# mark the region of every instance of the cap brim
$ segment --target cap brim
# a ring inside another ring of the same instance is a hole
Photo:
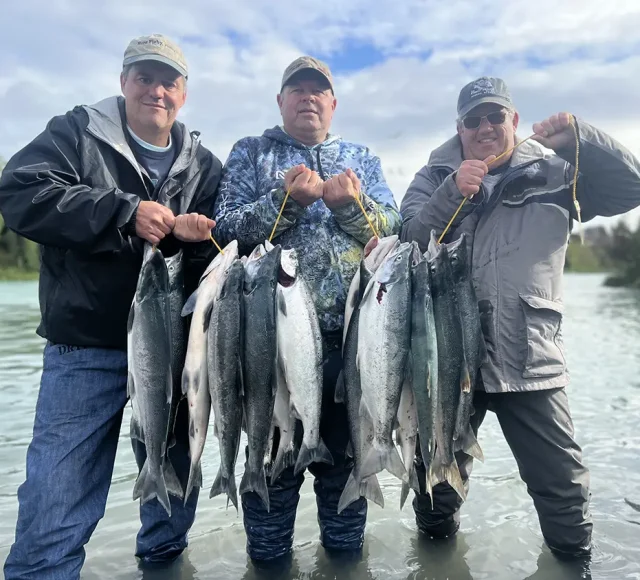
[[[137,55],[126,59],[123,62],[123,66],[127,66],[138,62],[147,61],[154,61],[159,62],[165,64],[169,66],[175,70],[180,74],[186,78],[187,76],[187,70],[182,67],[170,59],[167,58],[160,55]]]
[[[282,83],[281,90],[295,78],[298,74],[303,72],[312,71],[316,73],[326,81],[333,92],[334,89],[333,84],[329,78],[321,71],[313,67],[305,67],[297,70],[290,75],[285,79],[284,79]]]
[[[502,97],[496,96],[487,96],[473,101],[461,109],[458,113],[458,117],[461,118],[467,114],[472,110],[478,106],[482,104],[488,103],[492,103],[500,105],[507,108],[513,108],[513,103],[507,99]]]

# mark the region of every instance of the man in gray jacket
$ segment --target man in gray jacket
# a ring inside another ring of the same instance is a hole
[[[487,355],[481,367],[474,400],[473,428],[477,431],[488,409],[495,412],[535,506],[545,541],[555,554],[588,555],[591,547],[592,522],[589,507],[589,473],[582,461],[582,451],[576,442],[565,388],[569,382],[561,332],[563,312],[562,278],[568,238],[577,215],[572,196],[576,150],[575,125],[579,139],[579,173],[576,193],[583,221],[599,216],[615,216],[640,205],[640,163],[628,150],[601,131],[564,112],[533,126],[534,137],[492,163],[496,158],[520,142],[516,135],[519,118],[506,85],[502,79],[482,77],[466,85],[459,93],[457,135],[432,152],[428,164],[417,173],[401,204],[404,241],[415,240],[425,252],[432,229],[440,236],[464,198],[468,198],[442,240],[448,243],[466,233],[471,245],[473,281],[476,289]],[[423,493],[416,494],[413,504],[419,529],[433,537],[446,537],[457,533],[461,499],[446,482],[433,488],[433,500]],[[461,452],[456,455],[466,490],[473,460]],[[425,470],[418,456],[418,469]]]

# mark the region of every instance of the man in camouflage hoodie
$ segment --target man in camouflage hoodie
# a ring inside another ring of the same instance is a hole
[[[363,543],[367,509],[366,499],[361,498],[337,515],[338,501],[353,465],[345,450],[349,439],[345,406],[334,404],[335,383],[342,367],[340,350],[346,295],[372,231],[355,198],[357,194],[380,237],[399,233],[401,220],[392,193],[385,181],[379,159],[363,146],[349,142],[328,133],[336,103],[331,72],[326,64],[311,57],[299,57],[285,70],[277,99],[284,125],[266,130],[261,137],[245,137],[234,145],[224,168],[215,210],[216,233],[224,244],[236,238],[241,252],[247,254],[269,237],[285,198],[285,191],[290,191],[273,240],[285,249],[294,248],[298,251],[302,275],[310,283],[325,345],[324,386],[320,434],[333,456],[333,465],[314,463],[308,469],[314,476],[322,544],[328,550],[359,550]],[[253,560],[272,560],[289,553],[292,547],[295,516],[304,474],[295,475],[290,467],[269,487],[270,512],[254,492],[243,493],[242,500],[248,552]]]

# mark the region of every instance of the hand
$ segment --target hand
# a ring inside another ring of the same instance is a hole
[[[176,216],[173,231],[174,236],[179,240],[183,242],[197,242],[209,240],[211,235],[211,230],[215,225],[215,221],[202,214],[193,213]]]
[[[323,191],[322,186],[323,182],[319,175],[301,164],[290,169],[285,175],[284,181],[285,191],[290,191],[290,197],[296,201],[299,205],[305,207],[310,205],[322,197]]]
[[[346,172],[333,177],[324,183],[323,194],[323,199],[327,207],[331,209],[339,208],[355,201],[360,192],[360,182],[353,170],[349,168]]]
[[[544,146],[555,151],[561,149],[574,146],[575,142],[575,136],[571,125],[572,115],[565,112],[561,112],[539,123],[533,124],[533,129],[535,136],[531,138]]]
[[[482,180],[489,170],[488,164],[497,157],[492,154],[483,161],[477,160],[467,160],[463,161],[458,170],[455,179],[456,186],[464,197],[469,198],[478,193]]]
[[[136,235],[154,245],[156,245],[167,235],[171,232],[174,226],[176,219],[172,211],[168,208],[154,201],[141,201],[136,212],[135,229]]]

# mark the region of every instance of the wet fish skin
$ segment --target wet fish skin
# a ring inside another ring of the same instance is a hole
[[[479,369],[486,354],[480,319],[477,299],[471,276],[470,263],[468,257],[468,248],[466,242],[466,234],[462,234],[460,238],[451,244],[447,244],[447,250],[450,259],[455,293],[461,319],[463,350],[464,355],[463,362],[464,367],[461,392],[456,418],[456,424],[454,433],[455,451],[460,450],[483,462],[484,456],[470,423],[470,418],[473,411],[473,397]]]
[[[343,344],[343,369],[336,386],[335,401],[346,405],[349,424],[351,446],[354,465],[340,498],[337,510],[338,514],[359,497],[364,497],[384,508],[384,498],[376,474],[363,479],[360,474],[365,455],[370,451],[373,440],[373,426],[368,418],[360,413],[361,395],[360,375],[357,366],[359,307],[366,288],[373,275],[388,254],[399,246],[398,236],[394,235],[380,239],[367,257],[363,258],[351,284],[345,310],[345,328]]]
[[[323,381],[323,355],[322,336],[312,296],[298,265],[297,253],[291,252],[286,256],[294,273],[293,280],[289,279],[285,284],[277,284],[277,315],[278,359],[289,392],[291,409],[295,416],[301,420],[303,427],[303,439],[294,470],[296,475],[305,469],[309,464],[320,462],[333,464],[333,459],[320,435],[320,419],[322,403]]]
[[[237,240],[232,240],[211,262],[202,276],[197,289],[188,299],[182,311],[183,316],[192,315],[189,331],[186,357],[182,377],[182,392],[187,396],[189,413],[189,443],[191,464],[188,482],[184,498],[185,504],[194,487],[202,487],[202,477],[200,461],[206,439],[211,409],[211,398],[208,385],[208,371],[207,358],[208,330],[214,303],[220,293],[224,273],[228,270],[229,264],[238,258]]]
[[[388,255],[367,286],[360,307],[357,357],[361,383],[361,412],[370,417],[374,427],[374,438],[373,445],[363,463],[361,475],[367,477],[386,469],[404,482],[408,480],[408,475],[392,439],[392,433],[396,420],[404,378],[407,371],[407,361],[410,345],[410,319],[407,315],[411,302],[410,267],[413,245],[404,242],[393,252]]]
[[[275,372],[277,356],[276,303],[277,276],[280,265],[281,247],[277,245],[262,255],[257,247],[245,264],[244,296],[245,318],[243,354],[244,402],[245,424],[248,442],[248,457],[239,490],[241,494],[254,490],[262,500],[269,512],[270,506],[265,470],[265,457],[270,440],[276,389]]]
[[[420,490],[414,463],[418,431],[418,422],[416,402],[413,391],[413,383],[411,375],[408,373],[403,384],[398,411],[398,425],[396,429],[396,436],[397,442],[402,451],[402,457],[408,476],[408,482],[403,482],[401,488],[400,509],[402,509],[409,493],[410,487],[418,493]],[[412,362],[408,365],[412,368]]]
[[[241,359],[242,343],[244,266],[240,260],[236,258],[230,265],[223,281],[220,294],[215,303],[208,328],[207,349],[208,383],[214,414],[215,434],[219,440],[220,464],[218,472],[210,491],[210,499],[222,493],[227,493],[227,507],[230,500],[238,511],[237,491],[235,477],[235,467],[238,454],[241,434],[243,410],[242,405],[242,363]]]
[[[437,387],[438,375],[438,350],[429,265],[427,260],[418,258],[412,268],[411,344],[412,362],[412,388],[415,400],[421,456],[427,474],[429,474],[435,456],[436,440],[435,435],[438,416],[438,391]],[[425,485],[426,493],[432,495],[430,479],[426,477]]]
[[[463,372],[463,349],[460,313],[457,306],[453,284],[453,276],[446,245],[436,244],[428,251],[432,257],[429,261],[432,283],[433,306],[436,329],[438,360],[438,378],[437,387],[438,409],[438,420],[436,430],[436,455],[432,464],[430,477],[432,485],[438,482],[447,481],[464,501],[466,495],[454,453],[454,436],[457,412],[461,389],[461,379]]]
[[[186,298],[184,284],[184,253],[181,248],[177,253],[172,256],[165,258],[169,279],[169,299],[172,348],[171,362],[172,372],[172,394],[167,447],[172,447],[175,443],[175,421],[179,404],[184,397],[182,393],[181,380],[186,355],[187,339],[187,330],[186,321],[181,314]],[[177,489],[170,489],[169,492],[183,499],[185,490],[181,486]],[[179,489],[180,493],[176,493]]]
[[[130,310],[127,331],[128,377],[127,391],[132,403],[131,438],[140,440],[145,446],[147,457],[134,485],[133,498],[141,500],[141,505],[156,497],[170,517],[171,509],[165,477],[167,471],[167,479],[178,481],[170,462],[165,461],[171,408],[172,388],[170,311],[169,306],[169,278],[165,261],[161,251],[146,244],[136,290]]]

